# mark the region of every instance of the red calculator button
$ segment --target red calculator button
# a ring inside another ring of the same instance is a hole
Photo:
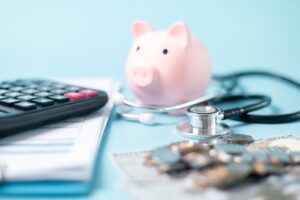
[[[84,99],[85,97],[85,95],[81,93],[71,92],[67,92],[69,93],[65,93],[64,96],[68,97],[70,101],[74,101]]]
[[[93,90],[82,90],[78,93],[85,95],[85,97],[93,97],[98,96],[98,92]]]

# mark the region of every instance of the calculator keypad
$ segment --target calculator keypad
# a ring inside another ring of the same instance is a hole
[[[67,97],[72,101],[80,100],[85,98],[85,95],[81,93],[73,92],[69,92],[64,95]]]
[[[26,111],[53,105],[58,104],[64,103],[72,101],[77,101],[82,100],[86,98],[91,98],[95,97],[99,95],[98,91],[91,90],[70,85],[68,85],[50,81],[36,80],[18,80],[16,81],[4,81],[0,83],[0,105],[9,107],[14,109]]]
[[[21,101],[13,98],[6,98],[1,100],[0,99],[0,103],[4,105],[11,106],[15,104],[16,103],[20,102]]]
[[[38,106],[34,103],[32,103],[24,101],[22,102],[21,102],[14,104],[15,107],[22,110],[31,110],[36,108]]]
[[[34,99],[37,97],[30,95],[21,95],[23,96],[19,96],[18,99],[25,101],[29,101]]]
[[[45,98],[38,98],[31,101],[41,106],[49,106],[54,104],[54,100],[49,99]]]
[[[52,96],[49,96],[49,98],[59,103],[64,103],[69,101],[69,98],[63,95],[56,95]]]

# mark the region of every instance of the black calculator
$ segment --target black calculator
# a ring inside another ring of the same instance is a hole
[[[30,79],[10,81],[4,81],[0,82],[0,138],[51,123],[60,121],[72,117],[74,117],[86,114],[96,110],[104,106],[108,100],[107,94],[103,91],[72,85],[54,81]]]

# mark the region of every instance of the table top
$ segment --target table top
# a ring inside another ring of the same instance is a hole
[[[300,2],[295,0],[290,2],[269,0],[263,1],[256,0],[247,2],[221,1],[197,1],[186,3],[182,1],[163,2],[159,1],[129,1],[72,1],[68,0],[40,1],[33,0],[25,1],[0,1],[0,61],[0,79],[10,79],[24,77],[43,77],[47,78],[66,77],[89,77],[110,76],[122,82],[123,92],[127,95],[131,95],[124,76],[124,71],[127,53],[132,43],[131,30],[131,24],[136,19],[142,19],[149,22],[154,28],[165,29],[177,20],[185,21],[189,26],[192,32],[202,40],[208,48],[213,62],[213,74],[221,74],[241,70],[253,69],[266,70],[290,76],[299,81],[300,65],[299,57],[300,47],[300,18],[298,10]],[[121,120],[113,113],[105,132],[99,152],[95,173],[93,192],[87,196],[71,197],[75,199],[131,199],[120,187],[121,177],[108,156],[115,152],[132,151],[152,148],[181,139],[174,132],[174,125],[146,126],[137,123]],[[299,110],[300,91],[269,79],[255,78],[250,78],[242,82],[246,91],[271,95],[274,106],[261,112],[271,113],[275,108],[281,112],[286,112]],[[225,123],[231,124],[232,132],[250,134],[255,138],[259,138],[290,134],[300,136],[300,122],[273,125],[267,124],[249,124],[237,123],[229,120]],[[57,199],[66,199],[66,197],[57,197]]]

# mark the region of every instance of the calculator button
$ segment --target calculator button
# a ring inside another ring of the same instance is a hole
[[[29,84],[25,86],[29,89],[35,89],[39,87],[37,84]]]
[[[55,101],[60,103],[64,103],[69,101],[69,98],[63,95],[55,95],[47,97]]]
[[[76,92],[80,90],[81,88],[73,86],[68,86],[70,87],[66,87],[65,89],[70,92]]]
[[[0,84],[0,88],[3,89],[8,89],[12,87],[12,85],[8,84]]]
[[[13,87],[9,89],[12,91],[18,92],[23,90],[25,88],[23,87]]]
[[[10,97],[15,98],[22,95],[22,93],[16,92],[9,92],[11,93],[7,93],[4,95]]]
[[[19,96],[18,99],[25,101],[29,101],[33,99],[37,98],[37,97],[30,95],[21,95],[23,96]]]
[[[29,80],[17,79],[15,82],[15,84],[19,85],[23,84],[21,85],[26,85],[31,83],[31,81]]]
[[[18,83],[27,84],[33,83],[33,80],[29,79],[18,79],[14,82]]]
[[[78,93],[83,94],[86,96],[84,97],[93,97],[98,96],[98,92],[93,90],[82,90]]]
[[[59,89],[66,87],[66,85],[64,84],[55,84],[54,83],[53,88],[61,88]]]
[[[8,98],[6,96],[0,95],[0,100],[3,99]]]
[[[53,95],[52,93],[46,92],[38,92],[40,93],[35,93],[36,96],[41,97],[47,97]]]
[[[39,92],[35,89],[27,89],[21,92],[24,92],[22,93],[29,94],[33,94]]]
[[[0,100],[0,104],[4,104],[5,105],[10,106],[16,103],[20,102],[21,101],[13,98],[6,98],[8,99],[4,99]]]
[[[46,86],[42,86],[44,87],[37,88],[41,91],[48,91],[52,89],[53,88]]]
[[[0,95],[4,94],[10,91],[4,89],[0,89]]]
[[[56,90],[52,90],[51,93],[56,94],[63,94],[67,92],[66,90],[60,89],[54,89]]]
[[[85,98],[85,95],[81,93],[72,92],[68,92],[68,93],[63,94],[70,99],[72,101],[80,100]]]
[[[15,104],[14,105],[17,109],[26,110],[31,110],[36,108],[38,106],[34,103],[26,102],[27,101],[23,101]]]
[[[53,83],[54,84],[56,83],[49,81],[44,81],[44,82],[40,84],[43,86],[52,87]]]
[[[50,99],[44,98],[37,98],[39,99],[35,99],[31,101],[39,105],[44,106],[49,106],[54,104],[54,101]]]
[[[16,83],[13,81],[2,81],[1,84],[5,84],[12,85]]]

